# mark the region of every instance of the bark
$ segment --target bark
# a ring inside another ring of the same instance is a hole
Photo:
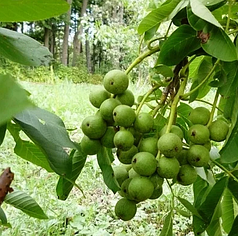
[[[90,49],[90,44],[88,38],[85,43],[85,47],[86,59],[88,72],[92,73],[92,68]]]
[[[44,27],[44,46],[48,48],[49,50],[50,46],[50,40],[51,30],[48,28]]]
[[[50,44],[49,49],[51,53],[52,53],[54,58],[56,58],[56,48],[57,50],[56,43],[56,37],[57,29],[57,25],[53,24],[51,25],[50,38]]]
[[[72,0],[67,0],[67,1],[70,6],[70,7],[66,15],[65,25],[64,28],[64,32],[62,48],[62,56],[61,61],[63,65],[67,66],[68,64],[68,43],[70,27],[69,24],[70,24],[71,12],[71,8]]]
[[[78,61],[79,56],[82,51],[82,43],[80,39],[83,33],[83,27],[80,23],[78,27],[78,28],[74,36],[73,43],[73,53],[72,66],[76,66]],[[86,12],[86,9],[88,4],[88,0],[83,0],[81,10],[80,17],[83,17]]]

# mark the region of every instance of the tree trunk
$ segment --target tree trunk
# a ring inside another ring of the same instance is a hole
[[[56,58],[56,38],[57,26],[53,24],[52,23],[52,28],[50,34],[50,48],[49,48],[51,53],[52,53],[54,58]]]
[[[49,50],[50,46],[50,40],[51,30],[48,28],[44,27],[44,46],[48,48]]]
[[[69,31],[70,27],[69,27],[71,16],[71,8],[72,0],[67,0],[67,1],[70,6],[70,7],[66,15],[64,30],[64,33],[62,47],[62,56],[61,61],[63,65],[67,66],[68,64],[68,45]]]
[[[80,23],[77,30],[75,33],[73,41],[73,53],[72,66],[76,66],[78,61],[78,58],[80,54],[82,51],[82,43],[80,37],[82,36],[83,32],[83,27]],[[80,17],[83,17],[86,11],[87,6],[88,4],[88,0],[83,0],[81,10]]]
[[[92,68],[90,49],[90,44],[88,39],[86,39],[85,46],[86,59],[88,72],[92,73]]]

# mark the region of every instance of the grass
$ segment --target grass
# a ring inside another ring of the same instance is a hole
[[[95,157],[89,157],[82,172],[77,181],[84,191],[86,198],[84,198],[79,190],[73,189],[69,197],[66,201],[61,201],[57,199],[55,189],[58,178],[57,174],[49,173],[22,159],[14,154],[14,142],[8,133],[1,148],[0,159],[2,169],[10,166],[16,177],[11,186],[15,189],[19,189],[31,195],[40,205],[49,217],[49,220],[40,220],[32,218],[12,207],[3,203],[2,206],[12,227],[10,228],[0,228],[0,235],[7,236],[19,236],[78,235],[106,236],[111,235],[122,236],[126,235],[135,236],[149,236],[158,235],[161,230],[164,218],[169,210],[170,193],[165,185],[164,193],[158,200],[148,201],[139,204],[138,211],[135,218],[127,223],[116,219],[114,215],[114,206],[119,198],[118,194],[114,195],[103,183],[102,177]],[[63,120],[67,128],[75,129],[69,133],[73,140],[79,142],[82,136],[80,126],[83,118],[95,112],[97,110],[91,106],[88,100],[88,94],[98,85],[78,84],[76,85],[70,82],[65,81],[54,84],[48,84],[21,82],[22,86],[30,92],[32,100],[40,107],[55,113]],[[176,215],[174,223],[175,235],[193,235],[188,233],[190,227],[191,219]],[[134,91],[136,96],[145,92],[148,87],[139,85],[131,85],[130,89]],[[191,187],[182,188],[178,187],[174,190],[181,196],[190,197]]]

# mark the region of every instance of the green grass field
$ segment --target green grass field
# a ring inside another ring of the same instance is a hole
[[[74,188],[66,201],[61,201],[57,199],[55,189],[58,178],[57,174],[48,173],[44,170],[27,162],[14,154],[14,142],[8,133],[1,148],[0,156],[1,166],[2,169],[9,166],[16,176],[11,186],[15,189],[19,189],[28,193],[37,201],[49,217],[49,220],[38,220],[30,217],[9,205],[3,203],[2,206],[12,227],[10,228],[0,228],[0,235],[7,236],[22,236],[71,235],[82,235],[103,236],[112,235],[121,236],[125,235],[134,236],[151,236],[158,235],[162,228],[164,218],[168,212],[169,206],[170,193],[165,186],[163,195],[157,200],[148,200],[140,204],[135,218],[127,223],[116,219],[114,213],[114,206],[119,198],[118,194],[115,195],[104,185],[100,171],[95,157],[88,158],[85,167],[77,180],[77,184],[82,188],[85,194],[86,198],[84,198],[81,192]],[[21,85],[31,93],[31,97],[35,104],[58,115],[64,122],[67,128],[75,130],[70,133],[71,138],[75,141],[79,142],[82,136],[80,128],[81,123],[84,117],[88,116],[96,111],[88,101],[89,92],[99,85],[77,84],[77,85],[70,82],[59,82],[55,84],[46,84],[22,82]],[[189,235],[194,235],[189,233],[191,219],[175,214],[174,227],[174,231],[176,236]],[[181,196],[191,199],[191,187],[177,187],[174,190]],[[145,92],[148,86],[136,85],[131,85],[130,89],[134,91],[136,96]]]

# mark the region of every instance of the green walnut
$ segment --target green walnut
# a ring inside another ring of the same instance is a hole
[[[82,128],[83,133],[91,139],[99,139],[103,136],[107,129],[107,125],[105,121],[104,121],[100,115],[93,115],[85,118],[82,122],[81,128]]]
[[[218,120],[213,121],[209,127],[210,135],[210,139],[217,142],[220,142],[225,140],[227,136],[229,130],[229,126],[228,123],[221,119],[216,119]]]
[[[97,139],[90,139],[89,137],[85,136],[84,136],[81,141],[81,147],[83,152],[88,155],[93,155],[97,154],[101,147],[101,144],[99,140]]]
[[[116,125],[124,127],[130,127],[133,123],[136,117],[135,111],[129,106],[125,105],[118,105],[113,111],[113,118],[114,120]]]
[[[137,176],[133,178],[132,179],[129,184],[128,189],[129,194],[135,201],[140,202],[150,198],[153,193],[154,189],[154,185],[153,184],[148,177],[142,176]]]
[[[123,150],[121,151],[126,151],[130,149],[133,146],[134,142],[134,137],[130,131],[126,130],[121,130],[117,132],[114,136],[114,141],[113,139],[115,147],[118,147],[116,148]]]
[[[155,137],[149,137],[147,138],[143,138],[140,142],[138,148],[140,152],[148,152],[154,155],[155,157],[158,151],[158,149],[157,145],[158,139]]]
[[[188,154],[187,159],[190,164],[196,167],[203,167],[207,166],[208,163],[210,159],[210,155],[208,149],[202,145],[192,145],[188,151]]]
[[[115,208],[115,215],[122,220],[125,221],[131,220],[135,215],[137,210],[136,202],[129,200],[125,198],[122,198],[116,203]]]
[[[89,100],[94,107],[99,108],[101,106],[102,102],[109,98],[110,98],[111,94],[103,88],[98,88],[94,90],[89,94]]]
[[[174,157],[172,158],[168,158],[164,156],[161,156],[158,161],[157,173],[163,178],[170,179],[176,178],[176,177],[179,172],[180,165],[178,160]]]
[[[207,127],[207,126],[199,124],[198,124],[191,126],[188,131],[188,135],[191,142],[195,144],[204,144],[208,142],[209,141],[210,133],[208,128]]]
[[[103,83],[104,87],[109,93],[116,94],[121,94],[127,90],[129,83],[129,79],[126,73],[120,70],[115,69],[110,71],[104,76]]]
[[[157,145],[158,145],[158,148],[162,154],[163,154],[167,157],[175,157],[182,149],[182,142],[180,138],[176,134],[172,133],[167,133],[163,135],[159,138]]]
[[[107,99],[101,104],[100,109],[100,114],[104,120],[108,122],[110,124],[114,124],[113,113],[113,111],[117,106],[121,104],[119,100],[112,98],[108,98],[110,99]]]
[[[153,117],[149,114],[144,112],[141,112],[138,116],[137,114],[134,124],[134,128],[141,133],[146,133],[150,132],[154,125],[154,121]]]
[[[129,150],[125,151],[121,150],[122,149],[117,149],[117,156],[119,161],[124,164],[131,164],[132,159],[134,155],[138,153],[138,149],[134,144]]]
[[[193,124],[197,124],[206,125],[208,122],[210,118],[210,112],[207,108],[203,107],[197,107],[191,111],[189,115],[189,119]]]
[[[188,164],[186,164],[181,166],[179,172],[177,176],[177,182],[180,184],[185,186],[193,184],[196,181],[197,177],[197,173],[196,169],[192,166]]]
[[[132,159],[132,168],[140,175],[145,176],[149,176],[153,174],[156,170],[157,166],[157,162],[155,156],[152,154],[148,152],[138,152]]]
[[[130,106],[130,107],[134,105],[135,99],[133,93],[128,89],[126,90],[121,94],[119,94],[116,96],[116,100],[117,98],[121,103],[122,104]]]

